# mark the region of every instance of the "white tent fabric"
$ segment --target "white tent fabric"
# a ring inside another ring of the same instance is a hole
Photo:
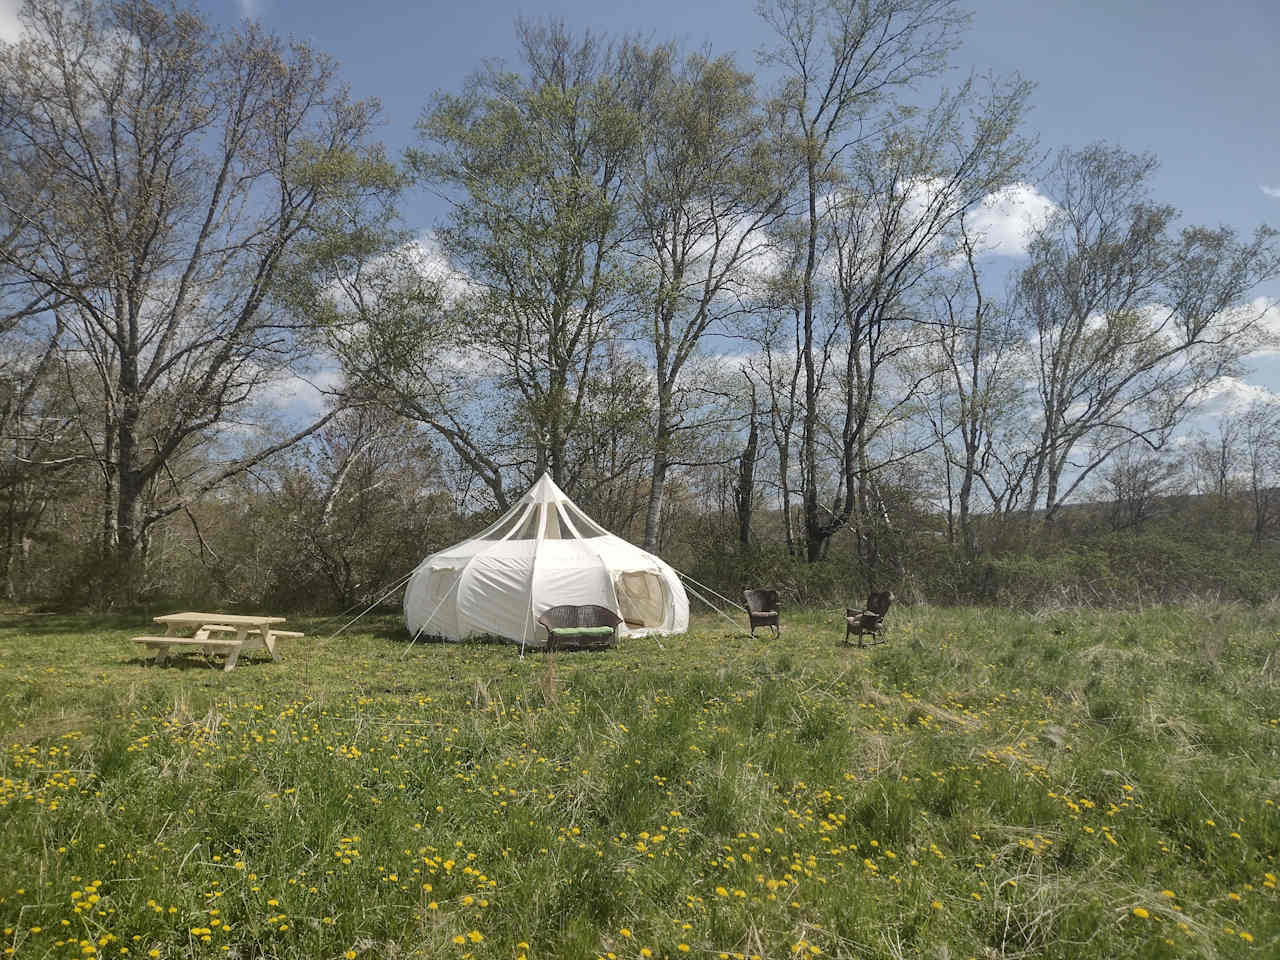
[[[545,645],[546,633],[536,622],[537,615],[560,604],[597,604],[615,611],[623,620],[619,636],[680,633],[688,629],[689,605],[685,591],[675,571],[659,558],[604,530],[587,516],[544,474],[522,499],[492,525],[470,539],[427,557],[412,574],[404,596],[405,623],[412,634],[459,639],[475,635],[495,635],[528,645]]]

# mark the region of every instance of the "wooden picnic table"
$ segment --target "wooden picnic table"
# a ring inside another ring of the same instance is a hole
[[[280,637],[302,637],[302,633],[274,629],[274,625],[285,622],[287,618],[270,616],[195,612],[188,611],[153,617],[155,622],[166,625],[166,636],[134,637],[135,641],[153,651],[155,660],[165,660],[174,651],[201,649],[206,653],[225,652],[224,671],[232,671],[242,650],[262,647],[266,649],[274,661],[279,662],[281,658],[276,650],[276,639]]]

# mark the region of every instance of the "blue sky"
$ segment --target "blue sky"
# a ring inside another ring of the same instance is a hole
[[[1154,186],[1157,198],[1181,208],[1188,222],[1229,225],[1246,232],[1265,222],[1280,225],[1280,60],[1274,44],[1280,35],[1280,0],[986,0],[972,0],[973,24],[953,61],[955,72],[1019,72],[1036,84],[1030,121],[1046,149],[1104,140],[1158,155],[1162,165]],[[472,0],[414,3],[403,0],[367,0],[360,4],[330,0],[198,0],[211,20],[229,22],[250,15],[275,32],[306,39],[338,59],[355,96],[378,96],[385,106],[383,138],[395,154],[414,141],[413,124],[434,90],[456,90],[484,58],[514,59],[514,17],[560,17],[572,26],[611,34],[632,33],[737,55],[743,66],[754,65],[754,52],[770,39],[750,0],[624,0],[607,4],[588,0]],[[427,230],[442,210],[428,194],[418,193],[405,209],[410,226]],[[1259,357],[1251,380],[1280,393],[1280,354]],[[12,38],[18,0],[0,0],[0,37]],[[1272,282],[1258,293],[1280,301],[1280,282]]]
[[[1280,61],[1274,44],[1280,35],[1280,4],[1272,0],[1161,0],[974,0],[974,22],[954,63],[957,71],[1018,71],[1037,84],[1031,121],[1047,148],[1105,139],[1137,151],[1153,150],[1163,163],[1156,190],[1194,221],[1249,229],[1264,221],[1280,222],[1280,196],[1267,196],[1262,187],[1280,188],[1280,111],[1274,95],[1280,88]],[[418,4],[373,0],[357,5],[320,0],[204,0],[203,7],[216,18],[250,13],[278,32],[305,37],[340,59],[355,94],[380,96],[386,109],[385,140],[395,148],[411,142],[413,122],[433,90],[456,90],[484,57],[513,58],[514,17],[562,17],[568,24],[611,33],[639,32],[660,41],[672,38],[736,55],[746,66],[769,37],[750,0],[644,0],[605,4],[580,0],[535,0],[521,4],[492,0]]]
[[[1228,224],[1245,233],[1266,222],[1280,225],[1280,60],[1274,45],[1280,34],[1280,3],[1275,0],[1161,0],[973,0],[973,23],[953,63],[957,77],[968,71],[1019,72],[1036,84],[1030,121],[1046,150],[1104,139],[1134,151],[1153,151],[1162,162],[1154,187],[1158,199],[1181,208],[1188,223]],[[251,14],[275,31],[305,37],[338,58],[355,95],[380,97],[385,111],[384,139],[396,153],[414,140],[413,124],[433,91],[457,89],[484,58],[514,59],[514,17],[562,17],[569,25],[615,34],[630,32],[737,55],[742,65],[754,65],[755,51],[770,39],[750,0],[626,0],[607,4],[584,0],[469,0],[418,4],[379,0],[354,5],[326,0],[203,0],[204,9],[217,20]],[[1280,393],[1280,355],[1258,357],[1250,380]],[[406,211],[412,226],[428,229],[441,208],[427,195],[418,195]],[[1261,295],[1280,300],[1280,281],[1259,290]]]
[[[1280,60],[1274,43],[1280,35],[1280,1],[1251,0],[972,0],[973,24],[953,62],[955,71],[1019,72],[1037,84],[1031,122],[1047,149],[1105,139],[1136,151],[1153,151],[1163,162],[1156,185],[1159,198],[1180,207],[1189,221],[1251,229],[1261,222],[1280,223]],[[456,90],[484,58],[514,59],[514,17],[561,17],[571,25],[609,33],[637,32],[659,41],[670,39],[736,54],[744,66],[753,65],[755,50],[770,39],[750,0],[622,0],[608,4],[589,0],[470,0],[418,3],[401,0],[367,0],[359,4],[329,0],[198,0],[198,5],[215,22],[254,16],[275,32],[307,39],[339,60],[355,95],[381,98],[386,116],[382,136],[395,153],[414,140],[413,124],[434,90]],[[412,225],[427,228],[440,210],[422,195],[408,211]],[[0,37],[12,37],[18,0],[0,0]],[[1280,296],[1280,284],[1266,292]]]

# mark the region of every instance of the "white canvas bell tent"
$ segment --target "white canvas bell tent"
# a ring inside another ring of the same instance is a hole
[[[535,618],[550,607],[565,604],[596,604],[614,610],[623,620],[619,636],[682,633],[688,628],[689,607],[686,593],[675,571],[659,558],[610,533],[588,518],[545,473],[524,497],[491,526],[471,538],[425,558],[410,578],[404,597],[405,623],[412,634],[459,639],[475,635],[493,635],[530,645],[545,645],[546,633]]]

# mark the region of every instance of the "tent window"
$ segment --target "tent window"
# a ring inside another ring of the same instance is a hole
[[[666,609],[666,588],[660,576],[651,571],[626,571],[615,574],[614,579],[615,590],[619,604],[619,612],[628,627],[660,627],[664,625]]]
[[[543,535],[545,539],[575,539],[571,529],[562,516],[559,507],[554,504],[548,504],[546,508],[546,528]]]
[[[536,540],[542,512],[542,505],[534,504],[528,510],[519,528],[511,539],[518,540]]]
[[[495,541],[505,539],[515,530],[522,516],[520,512],[514,512],[509,516],[504,518],[476,539]]]
[[[566,502],[559,505],[567,519],[577,531],[578,535],[583,538],[607,536],[607,532],[588,517],[572,503]]]

